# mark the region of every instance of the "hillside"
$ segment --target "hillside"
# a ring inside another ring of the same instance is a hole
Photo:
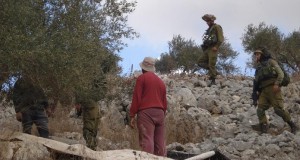
[[[163,75],[161,77],[167,86],[168,110],[166,120],[167,131],[166,135],[167,147],[169,151],[173,151],[191,154],[199,154],[214,150],[218,150],[227,157],[231,159],[255,160],[265,160],[300,159],[300,133],[292,134],[288,125],[278,116],[274,112],[271,107],[267,112],[270,128],[267,134],[261,134],[257,130],[257,126],[258,120],[256,114],[256,109],[252,104],[251,96],[252,90],[252,79],[248,77],[218,77],[216,86],[208,87],[205,76],[195,75],[173,75],[169,76]],[[118,150],[127,149],[139,150],[137,140],[137,131],[130,128],[127,124],[128,123],[127,112],[130,106],[131,99],[130,95],[124,93],[119,99],[109,103],[99,102],[99,106],[101,110],[101,123],[99,127],[98,142],[98,151]],[[52,139],[63,142],[67,144],[80,144],[84,145],[81,129],[82,125],[81,119],[73,116],[74,112],[71,107],[59,106],[54,117],[49,119],[49,125]],[[53,159],[53,156],[45,149],[39,154],[25,154],[32,145],[28,145],[19,141],[5,140],[2,135],[0,143],[0,154],[2,158],[7,159],[32,159]],[[282,88],[285,101],[285,107],[291,114],[291,116],[299,128],[300,116],[300,106],[299,102],[300,82],[294,82]],[[21,124],[14,119],[15,114],[11,104],[3,101],[0,105],[0,133],[4,133],[4,131],[21,131]],[[154,157],[146,159],[157,159]]]

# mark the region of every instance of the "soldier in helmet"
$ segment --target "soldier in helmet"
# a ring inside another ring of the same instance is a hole
[[[207,69],[208,71],[209,78],[211,81],[210,85],[214,85],[216,84],[215,80],[217,75],[216,67],[217,57],[218,51],[220,46],[224,40],[224,38],[223,34],[222,27],[214,22],[217,18],[213,15],[209,14],[205,14],[202,18],[206,22],[209,27],[206,31],[203,36],[203,44],[201,45],[203,52],[201,56],[198,61],[198,66],[202,68]]]
[[[291,132],[295,134],[297,129],[296,125],[291,119],[290,114],[284,109],[283,98],[281,92],[281,87],[280,85],[283,79],[284,74],[277,62],[271,58],[271,54],[267,51],[266,47],[262,49],[259,49],[254,52],[256,60],[258,64],[255,74],[254,87],[256,91],[252,94],[259,95],[258,103],[254,102],[254,104],[258,104],[257,110],[257,114],[259,121],[260,129],[262,133],[267,133],[268,128],[268,124],[266,114],[265,116],[265,111],[270,108],[270,106],[274,107],[275,113],[283,119],[291,128]]]

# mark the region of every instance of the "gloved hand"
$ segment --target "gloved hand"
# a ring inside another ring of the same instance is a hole
[[[16,116],[17,121],[21,122],[22,120],[22,113],[20,112],[18,112],[17,111]]]

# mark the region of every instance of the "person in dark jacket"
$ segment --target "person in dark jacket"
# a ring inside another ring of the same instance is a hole
[[[18,121],[22,122],[23,132],[29,134],[31,134],[32,126],[34,123],[36,126],[40,137],[49,138],[48,119],[48,115],[50,115],[50,111],[48,105],[48,100],[42,88],[32,83],[32,82],[29,78],[25,77],[20,77],[16,82],[13,88],[12,98],[16,113],[16,117]]]
[[[136,116],[137,114],[137,126],[139,133],[139,144],[143,151],[160,156],[166,156],[165,141],[165,114],[167,109],[166,88],[164,83],[155,73],[155,59],[149,57],[145,57],[143,62],[139,63],[143,73],[137,78],[132,99],[132,103],[130,109],[130,126],[135,129]]]
[[[281,87],[280,85],[283,79],[284,74],[277,62],[271,58],[271,54],[267,51],[267,48],[259,49],[254,52],[258,65],[255,72],[254,88],[257,88],[253,94],[258,94],[258,101],[257,114],[259,121],[260,129],[262,133],[267,133],[268,127],[268,123],[267,118],[264,112],[272,106],[276,114],[281,117],[284,121],[288,123],[291,128],[291,132],[295,134],[297,129],[296,125],[291,119],[290,114],[284,109],[284,105],[281,91]]]

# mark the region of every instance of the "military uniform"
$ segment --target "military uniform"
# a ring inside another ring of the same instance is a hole
[[[96,102],[91,100],[90,101],[81,103],[82,107],[83,119],[83,136],[86,141],[87,147],[92,148],[90,149],[96,150],[97,144],[97,137],[99,121],[100,119],[99,108]]]
[[[79,96],[79,93],[77,93],[76,99],[76,103],[79,104],[80,104],[80,111],[76,111],[80,113],[79,116],[82,112],[83,124],[83,136],[86,142],[87,147],[91,148],[92,150],[96,150],[97,144],[97,139],[98,127],[100,119],[100,115],[99,108],[95,100],[90,99],[85,97],[86,96]]]
[[[31,134],[31,133],[33,122],[36,126],[40,136],[48,139],[49,135],[48,122],[48,118],[45,112],[45,110],[48,106],[48,101],[42,89],[39,87],[31,83],[29,79],[19,78],[16,82],[13,89],[12,99],[14,104],[15,110],[17,114],[20,113],[22,114],[22,118],[21,120],[24,134],[25,133]]]
[[[209,70],[208,74],[213,83],[217,75],[216,66],[217,58],[218,54],[218,50],[221,44],[223,43],[224,39],[222,27],[220,25],[213,23],[213,22],[216,18],[212,15],[207,14],[202,17],[202,19],[207,22],[212,21],[212,25],[209,25],[209,27],[206,31],[203,37],[203,44],[201,45],[203,52],[198,61],[198,66],[205,69]]]
[[[291,120],[290,114],[284,109],[283,97],[282,96],[281,89],[274,93],[273,86],[276,85],[280,86],[284,76],[284,74],[277,62],[274,59],[270,58],[266,58],[262,61],[260,61],[257,67],[255,74],[255,81],[254,81],[257,86],[259,93],[257,112],[257,114],[262,132],[267,132],[268,124],[267,119],[265,113],[266,110],[273,106],[274,108],[275,113],[291,126],[292,132],[296,132],[296,127],[295,125]],[[261,53],[263,57],[264,56],[262,51],[255,51]]]

